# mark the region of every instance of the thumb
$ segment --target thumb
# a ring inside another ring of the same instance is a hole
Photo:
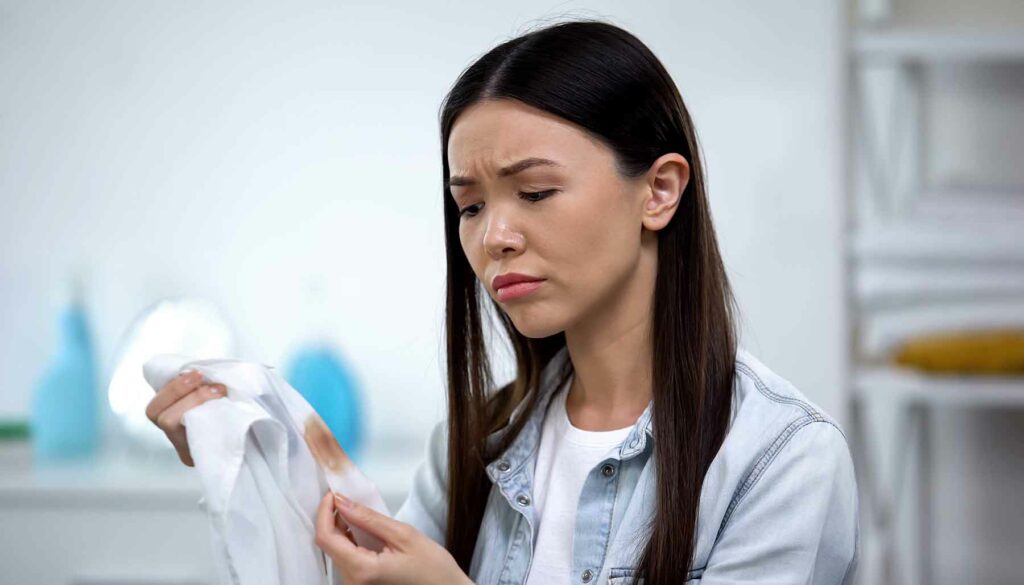
[[[330,555],[334,560],[348,566],[364,562],[375,557],[374,553],[361,549],[346,536],[336,522],[334,502],[329,491],[321,500],[316,515],[316,533],[315,542],[322,550]]]
[[[335,501],[339,504],[337,508],[346,523],[353,527],[362,529],[381,539],[392,548],[399,550],[406,550],[413,540],[417,532],[411,525],[398,521],[371,508],[353,501],[341,494],[335,493]]]

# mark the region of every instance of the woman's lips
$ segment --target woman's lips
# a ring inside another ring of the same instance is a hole
[[[508,301],[518,299],[527,296],[537,289],[543,284],[544,280],[533,281],[514,283],[497,289],[496,293],[499,301]]]

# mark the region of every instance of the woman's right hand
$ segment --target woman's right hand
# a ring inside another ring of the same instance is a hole
[[[181,461],[187,466],[195,466],[189,451],[186,435],[186,430],[181,421],[183,414],[191,408],[207,401],[226,396],[226,387],[222,384],[204,383],[202,374],[195,370],[178,375],[159,390],[147,406],[146,416],[165,433],[176,450]]]

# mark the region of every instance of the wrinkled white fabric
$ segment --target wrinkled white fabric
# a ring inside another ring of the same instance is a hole
[[[343,478],[319,467],[303,437],[302,421],[312,409],[302,396],[270,367],[234,359],[195,360],[186,356],[162,354],[154,356],[143,366],[145,380],[157,391],[182,371],[198,370],[206,382],[225,384],[228,396],[208,401],[185,412],[182,418],[195,468],[201,480],[203,498],[199,501],[207,513],[219,582],[223,585],[322,585],[342,583],[334,572],[331,559],[315,544],[315,514],[321,498],[330,488],[390,516],[376,486],[355,470]]]

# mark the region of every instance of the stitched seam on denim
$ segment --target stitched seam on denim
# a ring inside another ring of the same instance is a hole
[[[499,583],[505,582],[509,582],[509,576],[511,569],[511,560],[513,553],[520,545],[520,540],[518,536],[521,530],[519,530],[521,522],[525,522],[525,518],[520,515],[516,515],[517,521],[514,527],[516,537],[506,552],[503,570],[499,578]]]
[[[653,417],[653,411],[646,411],[647,420],[642,425],[639,419],[635,424],[634,429],[623,441],[619,450],[618,457],[619,461],[625,461],[632,458],[643,451],[647,444],[647,435],[653,435],[651,428]],[[634,447],[629,446],[629,442],[634,436],[638,444]]]
[[[646,438],[642,439],[644,445],[639,445],[635,447],[627,447],[622,451],[620,453],[620,461],[627,461],[643,453],[648,447],[651,441],[647,441]],[[641,434],[646,435],[646,431]],[[628,444],[624,441],[624,445]]]
[[[795,398],[789,398],[781,396],[771,391],[751,369],[747,364],[737,361],[737,368],[742,370],[748,375],[754,379],[756,387],[764,394],[775,401],[798,405],[809,415],[816,415],[824,417],[824,413],[812,407],[805,401]],[[834,422],[829,421],[840,433],[848,443],[849,440],[843,429]]]
[[[516,511],[515,504],[513,503],[514,497],[509,492],[506,488],[507,487],[504,482],[501,482],[496,484],[500,492],[512,510]]]
[[[615,508],[619,491],[622,463],[620,462],[616,475],[611,507],[608,516],[608,533],[605,542],[604,548],[598,569],[600,572],[600,568],[604,566],[607,556],[607,552],[612,539],[611,530],[611,525],[613,521]]]
[[[539,451],[540,442],[543,435],[544,416],[541,416],[539,421],[535,424],[540,427],[537,433],[537,439],[534,443],[530,451],[519,461],[515,467],[510,469],[506,474],[511,475],[518,472],[532,458],[535,453]],[[538,408],[542,408],[546,410],[550,403],[550,399],[553,392],[550,392],[545,396],[543,405],[538,405]],[[523,429],[520,429],[520,433],[525,432],[528,425],[524,425]]]
[[[630,576],[638,570],[638,569],[631,567],[616,567],[614,568],[609,568],[609,578]],[[706,569],[707,565],[698,568],[690,569],[687,573],[686,580],[700,577]]]
[[[741,500],[753,489],[767,471],[771,464],[799,431],[813,423],[818,422],[824,423],[834,427],[834,424],[818,414],[808,416],[798,425],[795,425],[791,432],[787,435],[782,443],[777,447],[763,467],[755,476],[748,479],[748,484],[738,499]]]
[[[806,417],[795,420],[782,431],[773,443],[761,456],[745,480],[737,489],[727,509],[715,539],[715,544],[717,544],[729,521],[734,510],[743,498],[756,483],[781,451],[789,442],[796,432],[814,422],[822,422],[836,426],[815,413]]]
[[[539,448],[539,440],[534,443],[534,445],[530,451],[519,461],[515,467],[510,468],[510,470],[504,473],[509,476],[513,475],[519,472],[533,456],[537,452]]]
[[[609,579],[629,577],[636,573],[638,569],[633,567],[614,567],[609,569]],[[703,567],[692,569],[687,573],[685,580],[689,580],[701,577],[706,568],[706,563]]]
[[[752,378],[758,390],[768,398],[774,401],[798,406],[805,411],[808,415],[815,414],[816,410],[814,409],[806,402],[797,398],[787,397],[782,396],[770,390],[757,374],[745,363],[737,361],[736,368]]]

